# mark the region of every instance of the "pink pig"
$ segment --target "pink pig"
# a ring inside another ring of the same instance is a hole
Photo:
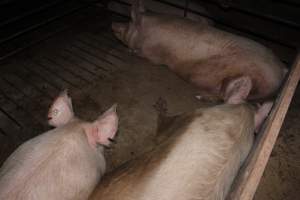
[[[104,149],[103,145],[109,145],[116,133],[118,124],[118,117],[116,113],[116,105],[114,105],[93,122],[85,122],[75,117],[73,112],[71,100],[65,90],[54,102],[50,109],[48,114],[49,124],[57,128],[46,132],[26,142],[16,149],[13,153],[4,163],[0,170],[0,199],[13,200],[80,200],[87,199],[90,194],[105,172],[106,165],[103,153]]]
[[[245,76],[249,77],[252,83],[251,92],[247,99],[254,100],[272,96],[278,89],[282,82],[286,72],[286,68],[276,56],[268,49],[262,45],[249,39],[220,30],[206,23],[202,23],[198,21],[194,21],[176,16],[145,11],[142,1],[137,0],[132,4],[131,15],[131,21],[128,23],[112,23],[112,28],[116,37],[129,47],[132,51],[156,64],[164,64],[184,79],[196,85],[199,89],[201,96],[206,97],[220,98],[226,101],[225,91],[232,80]]]
[[[165,138],[152,152],[145,154],[121,167],[105,177],[93,193],[90,200],[207,200],[224,200],[239,169],[245,160],[253,144],[254,138],[254,131],[259,128],[269,112],[272,106],[272,102],[267,102],[262,105],[256,110],[249,104],[244,101],[250,91],[251,87],[250,81],[244,78],[240,78],[233,81],[231,87],[227,87],[226,94],[233,94],[227,100],[225,104],[205,108],[201,108],[189,113],[169,118],[169,124],[157,135]],[[240,87],[232,87],[236,85]]]

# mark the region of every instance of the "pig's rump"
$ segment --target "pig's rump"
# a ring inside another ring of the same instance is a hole
[[[47,132],[23,144],[10,156],[1,169],[0,174],[0,199],[15,200],[19,199],[26,200],[34,200],[81,199],[86,199],[88,194],[92,191],[85,190],[93,190],[92,186],[96,184],[100,176],[104,171],[105,162],[103,156],[99,151],[99,154],[89,147],[87,143],[87,139],[81,137],[86,137],[78,121],[67,125],[69,127],[58,128]]]
[[[212,199],[224,199],[237,172],[241,164],[246,157],[251,147],[253,140],[253,112],[248,106],[242,105],[235,106],[225,105],[199,110],[191,115],[187,115],[175,122],[176,132],[171,138],[163,143],[150,153],[145,155],[112,173],[107,175],[95,191],[91,199],[114,200],[157,200],[155,199],[166,200],[173,199],[180,200],[203,199],[207,200]],[[183,120],[184,124],[177,124]]]

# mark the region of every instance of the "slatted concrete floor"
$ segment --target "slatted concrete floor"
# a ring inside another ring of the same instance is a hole
[[[125,47],[122,46],[112,35],[107,27],[101,31],[81,31],[88,28],[83,24],[62,33],[58,34],[53,38],[43,42],[37,46],[11,58],[7,59],[1,63],[0,74],[0,163],[22,142],[44,131],[49,129],[46,119],[47,110],[52,101],[61,90],[67,88],[71,90],[82,90],[89,85],[93,84],[99,79],[107,78],[112,72],[118,68],[119,63],[124,61],[130,55]],[[101,24],[98,23],[99,27],[96,27],[101,29]],[[93,24],[97,26],[97,22]]]

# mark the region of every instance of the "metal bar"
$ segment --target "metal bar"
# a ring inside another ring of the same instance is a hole
[[[3,56],[0,57],[0,61],[12,56],[19,52],[20,52],[30,47],[43,41],[52,37],[58,33],[59,33],[69,28],[70,27],[67,27],[60,29],[50,34],[45,36],[40,39],[33,42],[29,42],[21,47],[22,48],[18,48],[8,53]]]
[[[279,45],[295,50],[296,50],[296,47],[294,46],[289,45],[271,38],[265,36],[258,33],[247,30],[243,28],[239,28],[231,25],[230,24],[226,24],[216,19],[205,14],[201,13],[197,11],[193,11],[189,9],[188,10],[194,13],[212,20],[218,24],[232,29],[240,32],[244,32],[245,33],[262,39],[267,41],[272,42]],[[124,17],[128,18],[128,16],[123,15],[114,11],[111,11],[115,14]]]
[[[300,7],[300,3],[295,1],[289,0],[272,0],[275,2],[281,4],[285,4],[292,7]]]
[[[1,128],[0,126],[0,134],[7,137],[8,135],[7,136],[6,132],[4,132]]]
[[[90,5],[87,5],[78,7],[72,9],[67,12],[64,12],[63,14],[52,17],[49,18],[44,21],[41,22],[28,27],[22,30],[7,37],[3,39],[0,39],[0,44],[1,44],[8,41],[13,39],[25,33],[36,29],[44,25],[51,23],[51,22],[76,12],[81,9],[85,7],[87,7]]]
[[[242,13],[243,13],[257,17],[262,18],[262,19],[271,21],[276,23],[281,24],[294,28],[298,30],[300,28],[300,24],[298,24],[294,22],[287,20],[271,15],[267,14],[259,13],[253,10],[245,8],[240,8],[235,5],[233,4],[235,3],[231,3],[230,6],[230,8]],[[218,6],[219,4],[215,1],[199,0],[206,3],[211,4]],[[161,1],[159,0],[153,0],[156,1]]]
[[[24,127],[16,120],[8,113],[0,107],[0,111],[8,117],[6,118],[8,118],[12,121],[21,129]]]
[[[187,15],[188,10],[187,10],[189,6],[189,0],[185,0],[184,14],[184,17],[188,16]]]
[[[58,1],[49,2],[46,4],[33,10],[26,12],[21,15],[15,17],[7,20],[3,22],[0,23],[0,28],[10,23],[14,22],[23,18],[31,15],[35,13],[37,13],[41,11],[56,5],[63,0],[56,0]]]

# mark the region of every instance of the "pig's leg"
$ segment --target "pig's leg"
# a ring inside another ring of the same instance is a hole
[[[255,131],[257,134],[260,130],[262,125],[269,113],[273,105],[273,102],[266,102],[261,105],[260,104],[255,114]]]

